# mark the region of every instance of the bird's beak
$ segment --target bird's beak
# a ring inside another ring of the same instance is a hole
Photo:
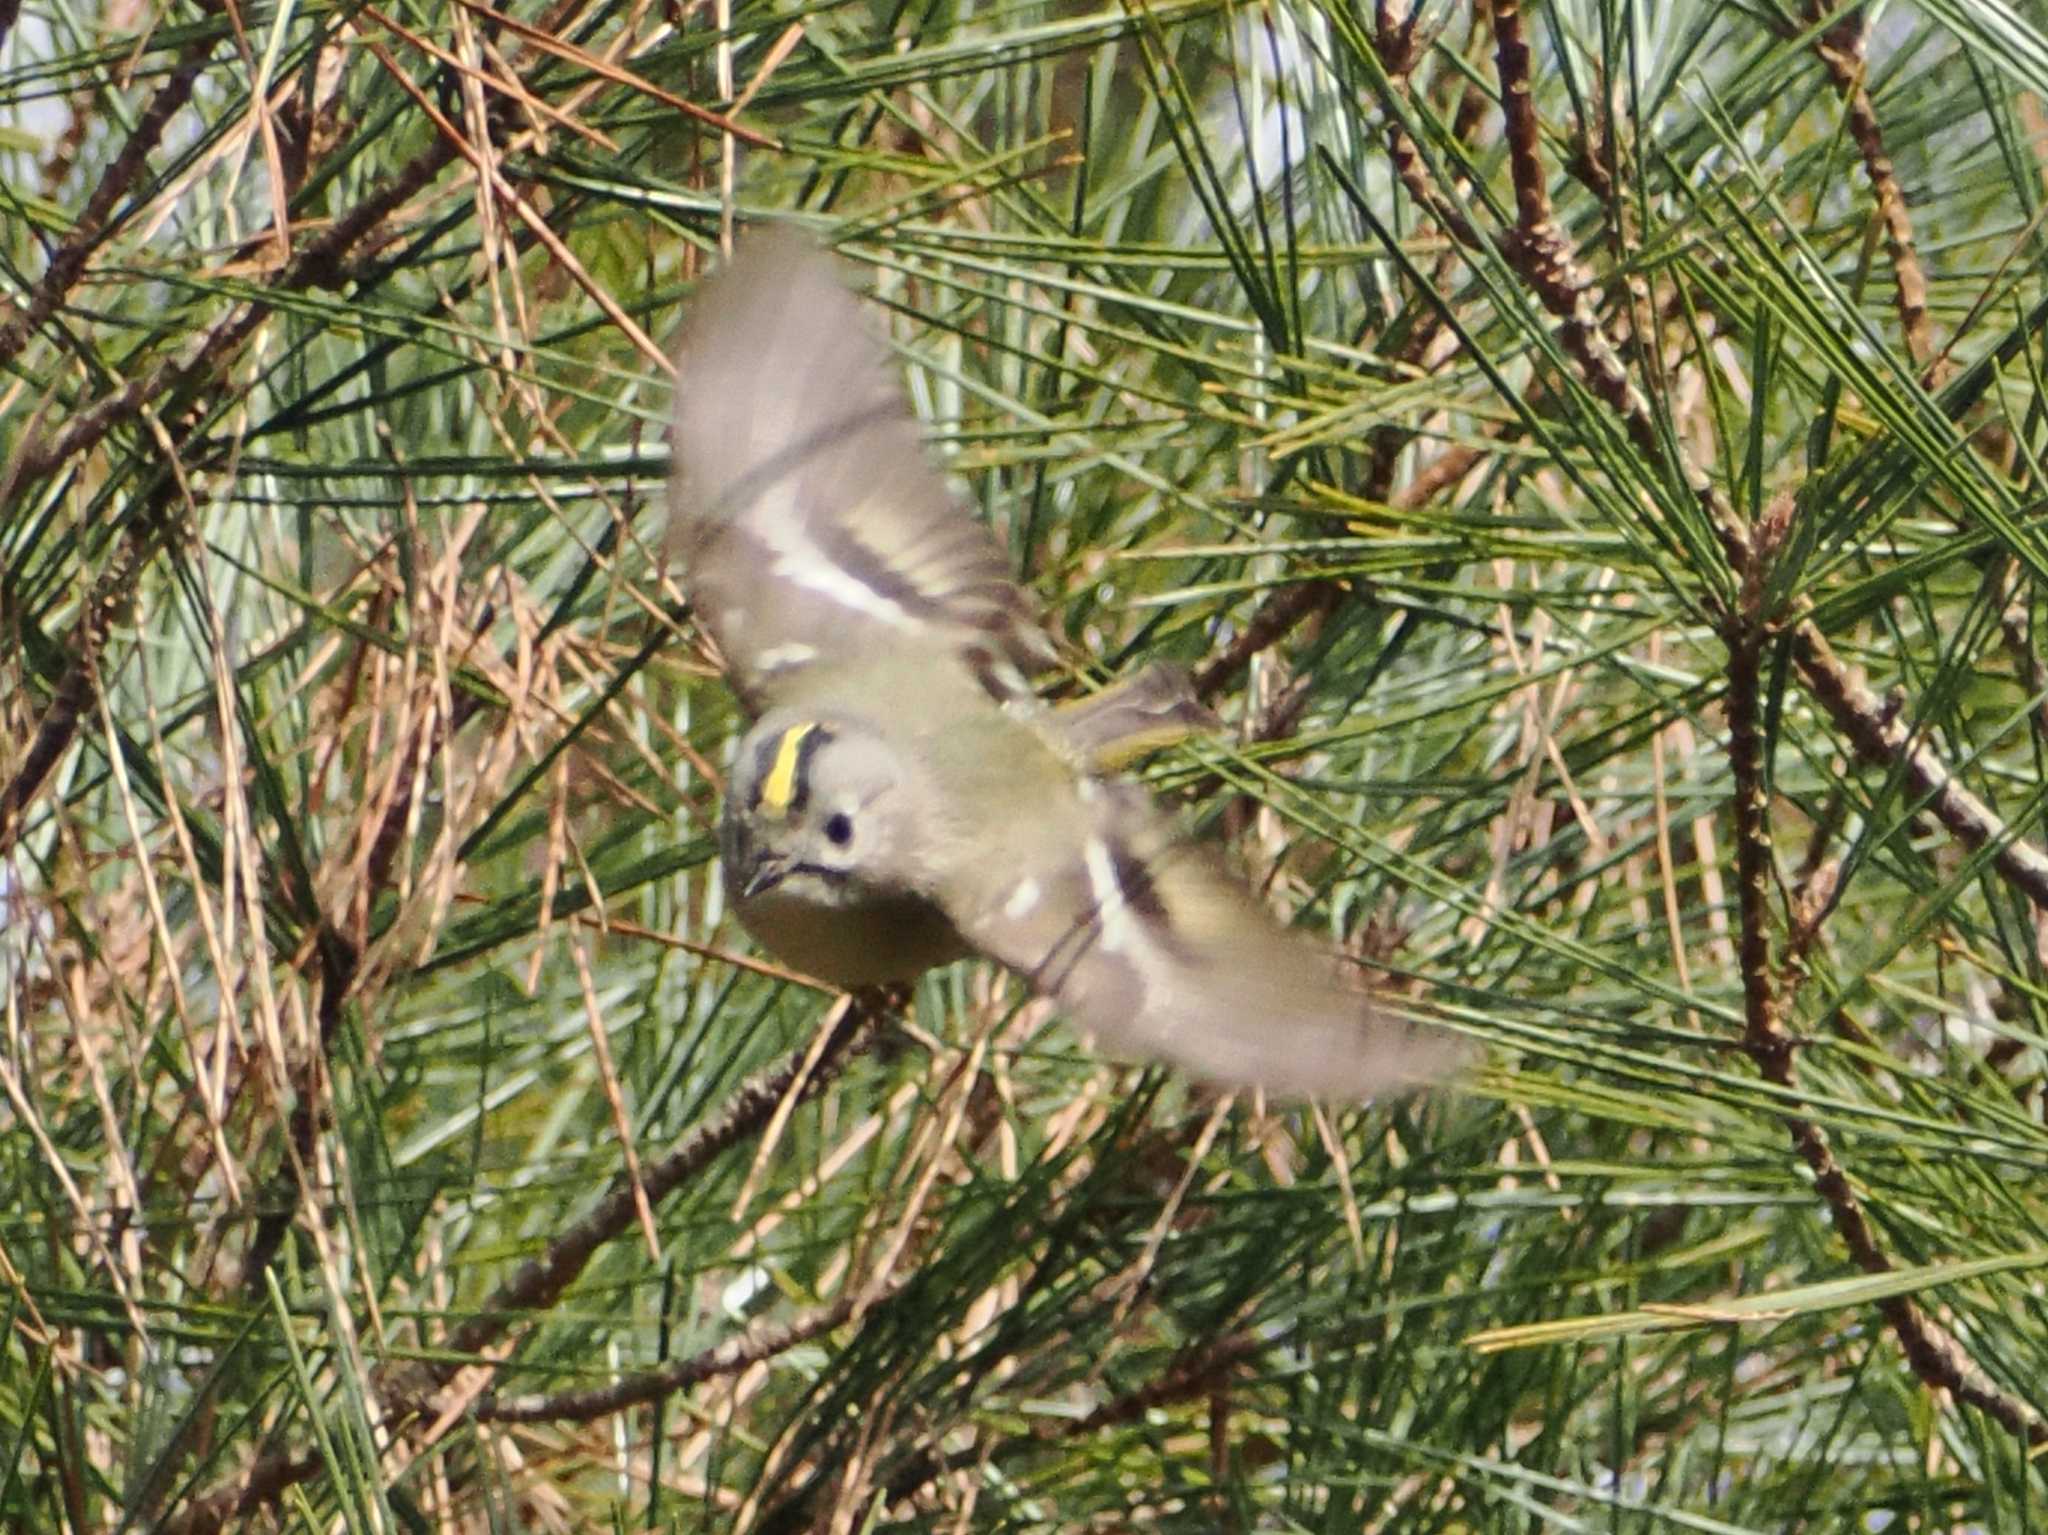
[[[741,899],[752,899],[774,888],[784,881],[792,871],[793,865],[790,860],[769,855],[762,855],[753,862],[741,884]]]

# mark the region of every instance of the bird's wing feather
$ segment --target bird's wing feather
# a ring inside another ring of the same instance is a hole
[[[1154,661],[1096,693],[1057,705],[1044,716],[1048,727],[1075,760],[1104,775],[1128,766],[1145,754],[1194,736],[1220,730],[1220,720],[1202,704],[1186,669],[1171,662]]]
[[[1017,669],[1035,669],[1050,651],[995,539],[957,504],[930,462],[885,356],[827,257],[792,232],[774,231],[752,237],[731,264],[702,284],[681,337],[670,497],[672,537],[697,617],[716,640],[743,698],[757,710],[772,702],[778,681],[816,661],[895,652],[957,659],[998,696],[1022,689]]]
[[[946,909],[968,941],[1011,967],[1118,1055],[1167,1060],[1202,1078],[1233,1087],[1259,1086],[1280,1097],[1352,1100],[1419,1087],[1451,1072],[1463,1054],[1449,1036],[1412,1030],[1383,1012],[1369,995],[1339,979],[1332,958],[1311,941],[1282,927],[1202,849],[1187,841],[1134,785],[1090,781],[1082,791],[1086,834],[1073,840],[1047,838],[1037,862],[1004,868],[992,863]]]

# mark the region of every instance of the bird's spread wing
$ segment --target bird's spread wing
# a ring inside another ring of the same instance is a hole
[[[1019,671],[1039,668],[1050,649],[994,538],[956,503],[929,460],[884,352],[827,257],[791,232],[756,234],[696,295],[681,339],[671,482],[671,536],[698,619],[717,641],[741,696],[758,711],[779,681],[817,660],[895,652],[960,663],[1000,697],[1023,690]]]
[[[1192,844],[1132,785],[1090,781],[1083,790],[1087,835],[1063,846],[1048,839],[1041,860],[1023,867],[993,868],[947,910],[968,940],[1015,970],[1115,1053],[1170,1061],[1198,1077],[1234,1087],[1259,1086],[1281,1097],[1353,1100],[1421,1086],[1454,1070],[1462,1054],[1448,1036],[1414,1031],[1381,1011],[1366,993],[1339,980],[1333,958],[1308,939],[1282,928],[1204,850]]]

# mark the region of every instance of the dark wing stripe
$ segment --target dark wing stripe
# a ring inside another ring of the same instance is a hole
[[[1041,671],[1056,655],[999,542],[960,505],[933,464],[902,394],[899,365],[863,325],[859,302],[841,283],[832,263],[801,237],[785,232],[751,236],[741,257],[701,287],[682,332],[670,497],[673,544],[684,557],[684,580],[697,614],[750,707],[759,712],[805,667],[854,655],[882,653],[965,667],[992,696],[1007,702],[1027,690],[988,656],[1009,661],[1020,674]]]
[[[1182,939],[1152,871],[1121,838],[1110,837],[1107,842],[1112,872],[1126,905],[1139,919],[1154,941],[1178,962],[1193,965],[1203,964],[1206,957]],[[1179,849],[1162,849],[1155,853],[1155,859],[1167,856]]]
[[[963,518],[934,521],[919,530],[919,537],[893,552],[872,546],[847,522],[813,513],[811,525],[817,548],[847,574],[917,616],[978,629],[1004,637],[1012,649],[1017,643],[1008,631],[1030,623],[1029,608],[982,529]]]
[[[906,613],[923,620],[944,622],[949,615],[944,593],[932,595],[844,524],[828,516],[812,514],[808,531],[819,553],[842,572]]]
[[[1078,1004],[1089,1014],[1131,1015],[1146,1007],[1144,974],[1133,957],[1107,950],[1100,942],[1102,928],[1090,907],[1064,930],[1044,959],[1024,972],[1028,984],[1036,991]]]
[[[1070,924],[1043,958],[1027,972],[1027,978],[1033,987],[1055,995],[1059,994],[1099,936],[1099,929],[1089,912]]]
[[[1108,840],[1111,867],[1126,904],[1149,925],[1163,927],[1168,923],[1168,915],[1151,876],[1126,843],[1113,837]]]
[[[1152,871],[1126,841],[1112,836],[1103,841],[1122,906],[1135,918],[1149,940],[1177,964],[1200,967],[1209,959],[1179,932]],[[1078,914],[1039,961],[1027,970],[1033,985],[1058,994],[1085,962],[1113,965],[1128,972],[1134,985],[1142,978],[1137,959],[1102,947],[1104,901],[1082,897],[1076,889]],[[1182,849],[1165,847],[1154,856],[1170,856]]]

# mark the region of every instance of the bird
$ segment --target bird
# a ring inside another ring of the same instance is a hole
[[[802,233],[777,225],[745,237],[730,260],[698,285],[679,331],[667,545],[694,616],[753,722],[736,748],[720,819],[721,874],[738,921],[758,944],[810,976],[846,988],[908,981],[930,968],[978,953],[1003,964],[1116,1057],[1166,1063],[1220,1089],[1257,1088],[1278,1099],[1360,1100],[1434,1084],[1455,1069],[1462,1053],[1445,1032],[1398,1021],[1317,942],[1281,924],[1208,847],[1194,841],[1121,768],[1142,751],[1214,725],[1182,669],[1159,661],[1091,698],[1051,707],[1033,689],[1057,653],[994,535],[957,501],[929,456],[892,364],[832,257]]]

